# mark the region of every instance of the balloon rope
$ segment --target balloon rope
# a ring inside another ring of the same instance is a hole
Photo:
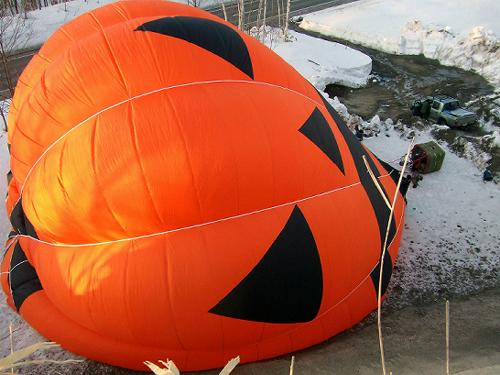
[[[366,155],[363,155],[362,157],[369,174],[383,199],[389,209],[391,208],[391,206],[388,199],[386,195],[383,191],[374,174],[366,159]]]
[[[0,275],[5,274],[9,274],[16,268],[20,265],[24,263],[28,262],[28,260],[24,260],[20,262],[15,265],[11,268],[10,269],[9,271],[4,272],[0,272]]]
[[[81,121],[69,129],[49,145],[48,145],[31,167],[27,173],[21,186],[19,197],[15,203],[14,206],[19,202],[21,198],[28,180],[34,172],[34,171],[37,166],[50,150],[71,134],[84,125],[89,124],[91,120],[117,107],[121,106],[138,99],[162,92],[168,91],[181,88],[192,87],[206,85],[229,84],[241,84],[274,87],[300,96],[317,106],[321,106],[317,101],[301,93],[286,87],[270,83],[265,82],[241,80],[210,80],[208,81],[204,81],[190,82],[169,86],[159,88],[130,97],[120,101],[100,110]],[[323,106],[325,110],[327,109]]]
[[[291,357],[291,361],[289,375],[293,375],[294,373],[294,368],[295,356],[293,356]]]
[[[450,363],[449,358],[449,327],[450,329],[449,322],[449,302],[450,301],[446,300],[445,307],[445,326],[446,346],[446,375],[450,375],[449,367]]]
[[[222,218],[214,220],[177,228],[165,231],[118,239],[99,242],[78,244],[54,243],[49,242],[27,235],[19,234],[12,238],[28,238],[33,241],[51,246],[74,247],[82,247],[100,245],[105,245],[120,242],[135,240],[174,233],[191,229],[198,228],[238,219],[253,215],[262,213],[285,207],[294,205],[318,198],[335,193],[336,192],[356,187],[361,185],[360,181],[355,183],[323,192],[299,199],[283,203],[269,207],[236,215]],[[386,175],[380,176],[381,179],[389,176],[387,173]]]
[[[387,248],[387,243],[389,235],[390,226],[394,212],[395,207],[399,193],[399,191],[404,173],[407,166],[408,161],[411,149],[413,148],[414,138],[413,138],[410,143],[405,157],[403,167],[402,167],[393,199],[390,213],[386,230],[384,242],[383,249],[380,262],[379,280],[378,287],[377,310],[377,321],[379,344],[380,350],[382,371],[383,375],[386,375],[385,359],[384,350],[382,330],[381,323],[381,307],[382,285],[382,280],[384,265],[384,261],[385,255]],[[379,186],[379,192],[381,189]]]

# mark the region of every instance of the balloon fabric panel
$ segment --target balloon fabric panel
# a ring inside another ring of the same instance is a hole
[[[231,358],[239,354],[243,363],[265,359],[314,345],[354,325],[376,308],[381,255],[390,211],[366,169],[366,159],[389,201],[395,193],[397,172],[390,171],[358,141],[324,97],[279,56],[232,25],[201,10],[176,3],[132,0],[114,3],[81,15],[56,31],[35,56],[20,77],[9,116],[9,140],[12,176],[5,205],[13,227],[1,266],[1,282],[8,304],[41,334],[82,356],[122,367],[145,370],[143,361],[171,357],[183,372],[221,367]],[[404,224],[405,199],[400,194],[390,225],[389,244],[384,262],[382,291],[384,295],[394,264]]]

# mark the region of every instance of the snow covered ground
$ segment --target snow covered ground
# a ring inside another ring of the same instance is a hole
[[[390,53],[414,55],[422,54],[430,58],[439,60],[443,65],[457,66],[466,70],[472,70],[482,75],[496,86],[500,88],[500,24],[499,20],[500,8],[500,0],[455,0],[451,1],[433,0],[361,0],[356,2],[343,5],[307,15],[300,24],[303,29],[310,30]]]
[[[281,29],[266,27],[264,34],[262,27],[259,33],[255,28],[249,33],[262,41],[298,70],[300,74],[306,78],[321,91],[329,84],[334,83],[354,88],[364,86],[368,81],[372,68],[372,61],[370,57],[361,52],[341,44],[316,38],[289,30],[285,39]]]
[[[407,195],[408,203],[406,214],[405,228],[387,302],[395,308],[421,301],[429,301],[438,296],[464,295],[500,284],[500,221],[497,216],[500,211],[500,186],[494,182],[486,183],[482,181],[482,173],[478,168],[482,160],[481,156],[471,152],[466,159],[459,157],[445,144],[441,143],[441,147],[446,151],[443,167],[440,171],[424,176],[417,188],[410,187]],[[399,169],[399,158],[404,155],[413,136],[417,144],[433,140],[432,132],[438,130],[438,125],[420,131],[401,123],[395,123],[390,119],[383,122],[376,116],[369,121],[364,121],[356,116],[351,116],[346,107],[336,99],[328,99],[351,127],[358,124],[373,136],[364,139],[364,144],[378,156]]]
[[[110,3],[116,2],[118,0],[74,0],[66,3],[66,9],[64,3],[42,8],[41,10],[32,11],[27,13],[27,18],[24,22],[24,32],[23,37],[18,40],[13,50],[28,48],[34,48],[44,43],[47,38],[59,27],[70,20],[86,12]],[[217,0],[200,0],[200,7],[207,7],[220,2]],[[168,0],[170,1],[187,4],[189,0]]]

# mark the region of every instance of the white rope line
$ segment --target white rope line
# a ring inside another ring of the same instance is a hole
[[[117,242],[121,242],[162,235],[200,227],[252,215],[295,204],[333,193],[337,191],[344,190],[361,184],[360,182],[340,188],[334,189],[295,201],[282,204],[259,210],[254,211],[247,213],[208,222],[157,233],[141,236],[104,242],[87,244],[71,244],[51,243],[26,235],[16,235],[10,238],[15,240],[19,237],[27,238],[37,242],[56,247],[86,247],[104,244],[109,244]],[[362,284],[370,275],[378,265],[378,263],[367,276],[347,295],[340,301],[322,314],[323,315],[341,303],[359,288]],[[23,260],[6,272],[0,272],[0,275],[7,274],[10,276],[11,272],[20,265],[29,261],[27,260]],[[404,209],[400,218],[396,233],[388,247],[392,246],[394,240],[401,226],[402,218],[404,214]],[[5,247],[4,251],[6,250],[16,242],[13,241]],[[381,179],[390,175],[389,173],[378,178]],[[12,251],[10,262],[12,262],[13,251]],[[10,291],[12,296],[12,290],[9,284]]]
[[[13,299],[13,292],[10,280],[10,269],[9,271],[9,276],[8,274],[9,280],[9,282],[8,282],[10,294],[12,297]],[[12,264],[12,260],[14,252],[13,250],[10,255],[9,265]],[[12,241],[11,245],[12,247],[15,242],[16,241]]]
[[[16,238],[22,237],[31,239],[37,242],[56,247],[86,247],[99,245],[103,245],[147,238],[174,233],[215,224],[223,222],[242,218],[276,209],[298,204],[306,201],[328,195],[339,191],[348,189],[356,186],[361,185],[361,181],[356,183],[327,191],[293,201],[284,203],[261,209],[241,214],[231,216],[215,220],[197,224],[195,224],[170,230],[143,235],[119,239],[100,242],[81,244],[52,243],[38,239],[28,235],[16,235]],[[389,175],[387,174],[379,177],[379,178],[388,177]]]
[[[320,318],[325,315],[338,306],[342,303],[358,290],[361,285],[370,277],[372,272],[379,266],[380,262],[379,261],[372,269],[368,274],[368,275],[361,280],[356,287],[347,294],[339,301],[334,305],[329,308],[315,318],[316,319]],[[388,248],[392,246],[396,237],[400,230],[402,223],[402,219],[406,210],[403,209],[399,220],[395,235],[387,247]],[[289,331],[282,333],[281,335],[290,333],[299,329],[299,326]],[[11,271],[20,264],[27,261],[27,259],[14,267]],[[9,272],[4,272],[1,274],[7,273],[11,274],[9,270]],[[11,297],[12,295],[12,288],[11,291]],[[389,175],[384,175],[384,177]],[[35,240],[37,239],[32,238]]]
[[[334,193],[339,191],[348,189],[362,184],[361,182],[357,182],[350,185],[334,189],[296,200],[249,212],[202,223],[186,226],[165,231],[152,233],[144,235],[137,236],[120,239],[98,242],[82,244],[51,243],[28,235],[16,235],[11,238],[27,238],[39,243],[42,243],[50,246],[59,247],[87,247],[99,245],[104,245],[141,239],[164,235],[202,227],[228,221],[242,218],[276,209],[298,204],[307,201]],[[381,179],[390,176],[386,174],[379,177]]]
[[[57,144],[74,131],[79,128],[90,120],[112,109],[137,99],[157,93],[173,89],[194,86],[207,84],[236,83],[258,85],[273,87],[282,89],[291,92],[300,96],[315,104],[316,106],[320,106],[326,109],[322,103],[321,104],[309,97],[297,91],[278,85],[265,82],[240,80],[210,80],[206,81],[192,82],[160,88],[128,98],[105,108],[88,117],[73,127],[63,134],[45,149],[43,153],[39,156],[28,172],[25,178],[22,186],[20,190],[19,197],[14,205],[15,206],[21,198],[26,184],[34,169],[45,155]]]
[[[16,242],[16,238],[15,238],[17,235],[13,236],[9,236],[3,248],[2,254],[4,258],[6,254],[9,250],[14,244]],[[9,261],[9,263],[10,265],[11,261]],[[12,255],[11,253],[11,257],[12,259]]]
[[[0,275],[7,274],[9,274],[9,276],[11,272],[20,265],[24,263],[28,262],[28,260],[24,260],[20,262],[13,267],[7,272],[0,272]]]

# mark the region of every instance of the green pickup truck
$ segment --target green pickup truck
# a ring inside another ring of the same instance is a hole
[[[448,125],[450,127],[463,127],[474,124],[476,123],[478,119],[476,114],[463,108],[461,108],[458,99],[446,96],[441,95],[437,96],[429,96],[424,99],[415,100],[411,105],[412,114],[424,118],[432,120],[440,124]]]

